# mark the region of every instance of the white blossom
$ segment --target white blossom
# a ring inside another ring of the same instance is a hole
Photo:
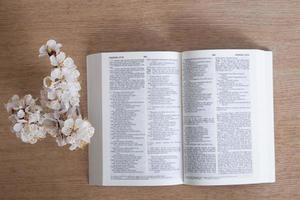
[[[60,48],[62,47],[62,44],[58,43],[54,40],[50,39],[52,40],[48,40],[46,44],[41,46],[39,50],[39,55],[40,57],[48,55],[52,53],[53,51],[56,55],[57,54],[60,52]]]
[[[46,137],[46,132],[43,127],[36,124],[25,124],[23,128],[20,130],[19,135],[19,136],[23,142],[28,143],[34,144],[35,143],[40,139],[42,139]]]
[[[67,82],[76,82],[80,75],[80,72],[75,68],[71,68],[63,67],[61,73],[64,78]]]
[[[52,67],[50,75],[45,77],[43,80],[43,88],[40,94],[40,106],[36,104],[37,100],[30,95],[25,95],[22,99],[18,95],[14,95],[5,106],[8,113],[10,114],[9,119],[12,124],[12,132],[24,142],[34,144],[40,139],[45,138],[47,133],[56,139],[58,146],[70,145],[69,149],[74,150],[78,148],[82,148],[85,144],[88,144],[95,131],[91,124],[86,120],[82,119],[79,108],[80,100],[80,94],[81,86],[78,80],[80,74],[74,61],[71,57],[66,57],[66,54],[60,50],[62,45],[54,40],[48,40],[46,44],[42,45],[39,50],[39,56],[43,56],[48,55]]]
[[[93,135],[95,130],[94,129],[89,122],[80,118],[78,118],[74,120],[73,118],[69,118],[64,122],[64,126],[62,129],[62,133],[66,138],[66,142],[69,144],[71,144],[70,149],[70,150],[74,150],[74,149],[83,147],[86,144],[90,142],[90,139]]]
[[[14,111],[18,110],[21,105],[19,104],[21,103],[19,99],[19,96],[17,95],[15,95],[11,97],[10,101],[6,104],[5,105],[6,108],[8,113],[10,114]]]
[[[18,133],[19,132],[23,129],[24,126],[23,123],[17,123],[15,124],[14,124],[13,128],[14,132]]]
[[[32,105],[35,104],[35,100],[33,99],[31,95],[25,95],[21,100],[18,95],[13,95],[7,104],[5,104],[6,109],[9,114],[11,114],[18,111],[23,108],[24,110],[27,106],[28,107]]]
[[[18,95],[14,95],[6,105],[7,110],[11,114],[10,119],[13,123],[12,127],[12,131],[16,134],[17,137],[20,137],[23,142],[32,144],[40,139],[45,137],[46,133],[42,126],[42,119],[40,114],[42,110],[41,106],[36,105],[36,100],[33,99],[31,95],[26,95],[20,99]]]
[[[57,79],[62,79],[63,78],[63,74],[61,69],[60,68],[56,68],[52,70],[50,76],[53,81]]]
[[[45,129],[45,131],[53,137],[57,137],[60,132],[59,126],[63,126],[63,122],[64,121],[60,120],[60,116],[59,112],[54,112],[52,113],[46,113],[42,116],[44,117],[43,122],[43,126]]]
[[[59,55],[51,55],[49,59],[50,59],[50,62],[52,66],[59,66],[63,64],[65,59],[65,54],[64,52],[60,52],[60,53],[57,54]]]

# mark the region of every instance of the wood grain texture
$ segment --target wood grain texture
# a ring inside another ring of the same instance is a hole
[[[0,113],[0,200],[28,199],[32,200],[39,199],[54,200],[59,199],[82,200],[103,199],[107,200],[120,199],[126,200],[161,199],[169,200],[184,199],[231,199],[255,200],[260,199],[276,200],[283,199],[300,199],[300,60],[300,2],[296,0],[254,0],[250,1],[234,0],[229,1],[221,0],[217,1],[207,0],[198,1],[192,0],[183,1],[115,0],[89,0],[85,1],[59,0],[46,1],[30,0],[0,0],[0,104],[5,103],[11,95],[31,93],[38,96],[42,83],[42,77],[49,73],[48,60],[39,60],[37,51],[41,44],[49,38],[56,39],[64,44],[64,51],[74,58],[81,71],[83,88],[81,102],[83,112],[86,116],[86,55],[94,52],[148,50],[184,50],[222,48],[259,48],[272,50],[274,55],[274,86],[276,142],[276,172],[277,180],[275,184],[208,187],[177,186],[167,187],[97,187],[88,185],[88,163],[87,150],[71,152],[64,148],[58,148],[54,140],[49,138],[35,145],[23,144],[9,131],[9,123],[4,108]]]

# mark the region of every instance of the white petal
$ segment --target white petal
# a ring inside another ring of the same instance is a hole
[[[65,67],[70,68],[75,68],[76,67],[72,58],[68,57],[64,60],[63,64]]]
[[[77,144],[73,144],[68,148],[72,151],[74,150],[78,147],[79,147]]]
[[[11,108],[16,111],[16,110],[20,109],[21,106],[23,108],[25,106],[19,104],[21,103],[18,102],[14,102],[10,105],[13,106]]]
[[[72,71],[72,73],[73,77],[78,78],[80,76],[80,72],[76,69]]]
[[[37,140],[36,138],[32,138],[29,142],[30,144],[34,144],[38,141]]]
[[[11,114],[14,107],[14,104],[10,102],[4,105],[7,111],[7,112]]]
[[[35,142],[30,134],[26,132],[21,132],[21,140],[25,143],[29,143],[33,144]],[[33,140],[32,142],[30,141]]]
[[[61,100],[66,103],[68,103],[70,100],[72,96],[71,95],[68,91],[64,91],[66,92],[63,92]]]
[[[56,93],[55,90],[49,90],[47,94],[47,98],[50,100],[52,100],[56,99],[57,95],[56,97]]]
[[[66,138],[66,142],[69,144],[71,144],[75,142],[75,140],[74,136],[71,135]]]
[[[67,136],[71,134],[73,129],[74,124],[74,120],[71,118],[69,119],[67,119],[64,123],[64,125],[61,131],[62,131],[63,134]]]
[[[68,84],[69,90],[72,95],[73,96],[77,95],[77,93],[81,90],[81,86],[79,82],[75,81],[77,82],[69,82]]]
[[[87,134],[86,133],[85,138],[84,136],[81,140],[85,142],[86,143],[90,143],[90,139],[91,137]]]
[[[11,101],[14,102],[19,101],[19,99],[20,99],[18,95],[14,95],[11,97]]]
[[[79,97],[72,97],[70,100],[70,104],[73,106],[79,106],[80,101]]]
[[[72,69],[73,68],[62,67],[62,72],[65,77],[69,75],[71,73]]]
[[[48,52],[46,51],[47,49],[46,45],[42,45],[39,50],[39,53],[42,54]]]
[[[8,117],[8,118],[11,123],[12,121],[12,125],[13,124],[17,123],[18,118],[16,117],[17,116],[13,114]]]
[[[49,59],[50,59],[50,62],[52,66],[58,66],[58,63],[56,57],[53,55],[51,55]]]
[[[13,109],[14,110],[18,110],[19,109],[21,105],[20,104],[21,100],[20,100],[18,95],[14,95],[14,97],[13,95],[9,101],[5,106],[8,112],[11,113]]]
[[[62,107],[61,106],[58,100],[52,100],[54,101],[50,101],[48,104],[48,107],[54,110],[58,110]]]
[[[51,71],[51,76],[52,80],[59,79],[63,78],[62,77],[62,73],[60,68],[56,68]]]
[[[39,138],[45,138],[46,136],[46,130],[45,132],[44,128],[39,127],[38,132],[37,130],[36,136]]]
[[[85,121],[80,118],[77,118],[75,122],[75,127],[78,128],[82,128],[84,125]]]
[[[41,57],[47,55],[47,46],[46,45],[42,45],[39,50],[39,56]]]
[[[66,136],[70,135],[72,133],[73,127],[64,126],[61,130],[62,134],[64,134]]]
[[[77,81],[77,80],[80,75],[79,71],[76,69],[69,68],[63,67],[62,69],[62,73],[63,73],[65,78],[67,82],[73,82]]]
[[[90,127],[89,129],[89,133],[91,137],[93,136],[95,132],[95,128],[94,127]]]
[[[79,134],[78,136],[78,140],[83,141],[86,143],[90,143],[90,138],[89,134],[86,133],[88,132],[81,132],[80,136]]]
[[[55,137],[58,133],[58,129],[56,128],[46,128],[47,133],[53,137]]]
[[[63,99],[62,98],[62,94],[63,94],[61,90],[56,90],[56,95],[59,100]]]
[[[31,105],[35,104],[35,100],[33,99],[32,95],[25,95],[24,97],[25,105]]]
[[[64,127],[73,127],[74,125],[74,119],[72,118],[70,118],[65,121],[64,122]]]
[[[56,57],[58,63],[63,63],[64,59],[65,61],[65,57],[66,57],[64,52],[60,52]]]
[[[56,46],[56,41],[52,39],[48,40],[46,44],[49,48],[54,50]]]
[[[60,136],[56,138],[56,143],[57,141],[58,146],[62,146],[66,145],[66,143],[65,139]]]
[[[32,113],[34,114],[30,114],[29,117],[29,123],[35,123],[39,121],[40,119],[40,113]]]
[[[17,123],[13,126],[13,130],[16,132],[20,132],[22,130],[23,126],[23,124],[21,123]]]
[[[55,53],[59,53],[60,51],[61,46],[62,48],[62,44],[61,43],[57,43],[55,49],[53,49],[57,52]]]
[[[32,105],[31,107],[34,112],[41,112],[43,110],[41,106],[39,105]]]
[[[26,113],[22,110],[19,110],[17,113],[17,117],[20,118],[24,118],[25,114]]]
[[[17,103],[18,109],[23,108],[26,106],[25,102],[25,98],[24,97],[20,99]]]
[[[61,43],[57,43],[56,46],[56,48],[61,48],[62,46],[62,44]]]
[[[63,127],[61,130],[62,134],[66,135],[64,136],[68,136],[72,133],[72,129],[67,127]]]

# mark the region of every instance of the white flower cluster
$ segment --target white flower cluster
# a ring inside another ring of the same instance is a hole
[[[18,95],[14,95],[6,105],[7,112],[11,114],[9,118],[13,125],[11,130],[24,142],[33,144],[37,142],[37,140],[46,137],[46,130],[42,126],[42,121],[41,114],[42,108],[36,104],[36,100],[30,95],[25,95],[21,100]]]
[[[48,55],[52,66],[52,68],[50,76],[45,77],[43,81],[43,88],[41,91],[40,106],[36,104],[37,99],[33,99],[31,95],[26,95],[21,99],[15,94],[5,106],[10,116],[9,118],[13,124],[12,131],[24,142],[34,144],[40,139],[45,138],[47,133],[56,138],[56,139],[59,146],[70,145],[70,150],[81,148],[90,142],[90,139],[93,135],[95,130],[88,121],[82,118],[79,108],[80,98],[79,91],[82,89],[78,80],[80,74],[72,58],[66,57],[65,53],[60,50],[62,46],[54,40],[50,40],[39,49],[40,57]]]

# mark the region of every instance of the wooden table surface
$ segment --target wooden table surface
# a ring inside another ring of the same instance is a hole
[[[38,50],[41,44],[51,37],[64,44],[64,51],[73,57],[81,72],[82,90],[81,104],[83,113],[87,115],[86,92],[86,55],[91,53],[109,51],[160,50],[174,50],[178,51],[198,49],[225,48],[258,48],[272,50],[274,55],[274,80],[276,147],[276,183],[272,184],[208,187],[182,186],[158,187],[97,187],[88,185],[88,156],[87,149],[70,153],[67,148],[58,148],[52,137],[33,145],[21,143],[9,130],[9,124],[5,110],[0,108],[0,200],[39,199],[53,200],[60,199],[80,200],[101,199],[109,200],[114,199],[132,200],[155,199],[173,200],[178,199],[231,199],[255,200],[260,199],[300,199],[300,5],[299,1],[276,0],[272,1],[262,0],[242,1],[235,0],[171,1],[127,0],[77,1],[65,0],[42,1],[34,0],[0,0],[0,105],[4,104],[10,96],[16,93],[22,95],[29,93],[38,96],[42,83],[42,78],[50,72],[48,60],[38,59]]]

